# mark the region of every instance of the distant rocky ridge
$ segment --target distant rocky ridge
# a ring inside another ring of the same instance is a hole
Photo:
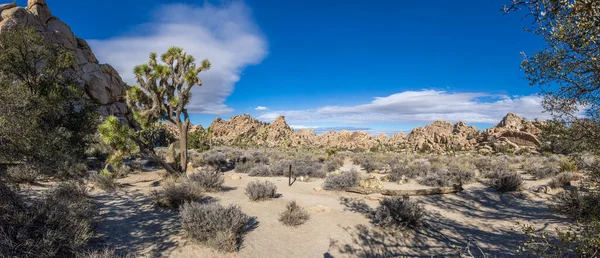
[[[124,83],[116,70],[111,66],[107,64],[100,64],[87,42],[83,39],[76,37],[69,26],[53,15],[51,11],[48,7],[45,0],[28,0],[27,7],[18,7],[15,3],[3,4],[0,5],[0,33],[4,33],[10,29],[18,25],[25,25],[34,28],[40,32],[43,37],[56,44],[73,53],[75,58],[75,66],[71,72],[73,77],[77,79],[81,88],[84,89],[93,102],[99,105],[99,113],[102,115],[114,115],[118,117],[123,118],[129,115],[129,110],[124,100],[124,96],[128,86]]]
[[[286,123],[285,118],[281,116],[271,123],[262,122],[248,115],[235,116],[228,120],[216,119],[210,126],[213,142],[227,145],[237,145],[279,147],[336,148],[343,150],[382,150],[436,152],[461,151],[477,150],[483,152],[490,152],[502,148],[506,148],[514,150],[537,147],[540,143],[537,137],[543,122],[526,120],[513,113],[509,113],[495,126],[482,131],[463,122],[454,124],[444,121],[436,121],[431,124],[413,129],[408,135],[400,132],[389,137],[383,133],[377,136],[362,131],[352,132],[344,130],[338,132],[332,131],[322,134],[317,134],[311,129],[300,129],[295,131]],[[201,126],[196,130],[205,130]]]

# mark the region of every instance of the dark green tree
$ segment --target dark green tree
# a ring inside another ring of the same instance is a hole
[[[11,31],[0,34],[0,163],[27,163],[50,175],[73,176],[74,168],[83,161],[85,150],[96,127],[97,117],[94,106],[83,91],[76,86],[75,81],[67,75],[75,62],[72,54],[44,39],[37,30],[23,26],[16,26]]]
[[[564,137],[580,138],[584,136],[589,143],[588,148],[600,149],[600,134],[597,129],[600,119],[600,1],[594,0],[512,0],[512,3],[503,8],[506,13],[518,11],[524,11],[527,17],[533,18],[533,25],[525,29],[543,37],[548,46],[542,50],[529,55],[523,53],[524,59],[521,65],[531,85],[536,85],[540,87],[545,98],[543,105],[545,109],[553,114],[557,121],[563,123],[569,128],[575,123],[578,131],[566,130]]]

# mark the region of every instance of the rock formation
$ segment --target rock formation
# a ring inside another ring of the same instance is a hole
[[[464,151],[468,150],[472,150],[477,142],[476,138],[480,132],[473,126],[468,126],[463,122],[459,122],[454,125],[446,121],[435,121],[435,122],[424,127],[417,127],[407,136],[407,141],[412,144],[414,150],[419,151],[433,151],[440,152],[454,150],[460,150]]]
[[[73,53],[75,58],[75,64],[74,69],[70,72],[93,101],[99,105],[99,113],[102,115],[115,115],[122,118],[129,114],[128,108],[123,98],[128,87],[122,80],[120,76],[114,68],[107,64],[100,64],[93,53],[86,41],[75,36],[69,26],[53,15],[51,11],[48,7],[45,0],[28,0],[28,7],[19,7],[13,3],[0,5],[0,33],[4,33],[17,25],[24,25],[29,26],[39,31],[43,37],[51,42],[56,44]]]
[[[540,131],[541,122],[537,121],[530,122],[510,112],[497,126],[481,131],[463,122],[454,124],[444,121],[436,121],[431,124],[413,129],[410,134],[399,133],[389,137],[383,133],[377,136],[365,132],[331,131],[317,135],[313,129],[300,129],[295,131],[288,126],[283,116],[278,117],[274,122],[270,123],[261,122],[246,114],[241,116],[235,116],[228,120],[216,119],[211,125],[213,141],[227,145],[266,146],[271,147],[336,148],[343,150],[376,150],[434,152],[461,151],[474,150],[478,148],[492,151],[498,142],[509,145],[514,149],[539,146],[539,141],[536,136]]]
[[[494,127],[484,130],[482,134],[482,142],[490,144],[494,147],[508,145],[512,148],[531,147],[531,148],[541,145],[536,135],[540,133],[540,129],[543,124],[543,122],[535,120],[531,122],[513,113],[508,113],[500,122],[499,124]]]

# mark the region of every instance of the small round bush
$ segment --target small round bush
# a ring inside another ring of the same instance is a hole
[[[259,164],[250,169],[248,173],[249,176],[263,177],[267,177],[272,176],[271,170],[269,166],[264,164]]]
[[[360,181],[360,177],[358,172],[354,169],[349,171],[345,171],[340,174],[331,174],[324,182],[323,188],[326,190],[343,190],[349,188],[354,187],[358,185]]]
[[[90,181],[91,181],[98,187],[103,190],[107,192],[113,192],[117,189],[118,185],[118,184],[115,180],[114,176],[110,172],[106,170],[103,170],[99,172],[91,175],[90,177]]]
[[[418,180],[419,184],[427,186],[436,187],[443,187],[450,186],[452,182],[452,178],[447,168],[437,168],[435,169],[434,169],[426,175]]]
[[[523,180],[521,176],[516,173],[500,173],[497,177],[491,180],[492,187],[498,191],[499,192],[508,192],[517,191],[521,190],[523,184]]]
[[[399,197],[387,197],[380,201],[380,205],[375,210],[372,217],[372,221],[376,226],[388,228],[404,228],[406,227],[415,228],[423,226],[423,219],[426,214],[425,210],[421,206],[407,198]]]
[[[566,215],[578,220],[584,221],[600,217],[600,193],[594,192],[585,192],[577,190],[567,190],[562,192],[561,192],[552,197],[552,201],[551,208],[558,213]]]
[[[180,208],[180,216],[182,228],[188,236],[197,241],[223,252],[232,252],[237,250],[241,242],[244,231],[249,220],[249,216],[242,212],[238,206],[231,206],[225,207],[217,203],[203,204],[196,202],[187,202]]]
[[[167,179],[163,184],[163,189],[159,191],[154,192],[155,201],[158,205],[162,207],[174,209],[178,208],[186,202],[197,201],[201,201],[203,198],[203,189],[199,185],[187,182],[178,183],[173,179]]]
[[[310,217],[307,211],[296,203],[296,201],[291,201],[286,207],[285,211],[280,214],[279,219],[284,225],[291,226],[298,226],[306,222]]]
[[[220,190],[224,182],[224,178],[221,172],[217,170],[213,169],[200,168],[194,173],[189,174],[187,180],[191,184],[195,184],[199,186],[205,190],[214,192]]]
[[[259,201],[266,200],[270,198],[274,198],[276,194],[277,188],[275,184],[269,181],[260,182],[258,181],[253,181],[248,184],[245,189],[246,193],[250,200],[255,201]]]

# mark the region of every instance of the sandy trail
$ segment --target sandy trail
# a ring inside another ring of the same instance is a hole
[[[386,232],[373,227],[364,213],[378,205],[376,198],[367,198],[363,195],[341,192],[315,191],[314,188],[321,186],[322,180],[307,182],[297,182],[288,187],[288,178],[258,178],[232,172],[225,172],[225,184],[227,191],[208,194],[224,205],[231,204],[239,205],[245,213],[253,217],[257,224],[245,235],[240,252],[224,254],[186,240],[182,235],[177,212],[155,207],[152,202],[151,190],[159,189],[160,181],[159,171],[136,174],[119,180],[125,186],[114,195],[93,190],[92,196],[100,203],[101,215],[104,221],[99,228],[102,243],[124,253],[135,253],[144,257],[375,257],[398,256],[457,256],[456,247],[464,248],[469,240],[493,256],[516,255],[516,246],[524,240],[516,227],[516,222],[529,223],[550,228],[563,224],[565,219],[553,214],[547,207],[545,194],[535,195],[528,192],[501,195],[479,183],[468,184],[462,193],[433,196],[413,197],[430,212],[427,219],[429,226],[418,230],[405,230],[401,232]],[[243,191],[246,184],[254,180],[269,180],[277,185],[280,198],[262,202],[250,202]],[[295,200],[310,212],[311,218],[306,224],[296,228],[286,227],[278,221],[279,214],[290,200]],[[405,189],[417,187],[413,184],[401,185],[386,182],[386,187]],[[527,181],[528,186],[545,183],[540,181]],[[239,175],[242,179],[232,179],[232,175]],[[472,248],[475,255],[478,249]]]

